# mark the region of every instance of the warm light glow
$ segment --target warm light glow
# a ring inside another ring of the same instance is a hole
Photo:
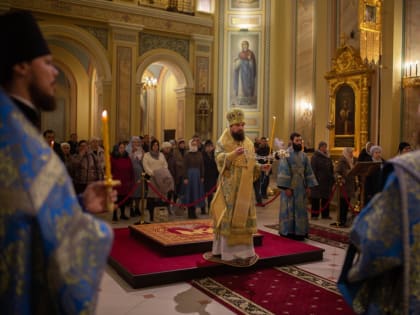
[[[418,67],[418,60],[414,61],[408,61],[404,63],[403,70],[403,77],[407,78],[408,77],[415,77],[419,76]]]
[[[150,77],[146,76],[143,81],[142,84],[143,84],[143,88],[146,89],[152,88],[156,88],[157,84],[157,79],[153,77]]]
[[[107,120],[107,112],[105,109],[102,113],[102,117],[103,121],[106,120]]]

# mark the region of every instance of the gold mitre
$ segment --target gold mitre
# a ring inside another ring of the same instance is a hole
[[[238,109],[233,109],[227,113],[226,117],[228,121],[230,126],[234,124],[244,123],[244,113],[242,110]]]

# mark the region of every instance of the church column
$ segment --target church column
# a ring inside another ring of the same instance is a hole
[[[402,53],[402,41],[403,5],[403,0],[383,1],[382,30],[383,30],[382,53],[381,83],[381,91],[379,108],[380,112],[379,117],[379,143],[383,149],[383,154],[386,159],[394,156],[400,140],[399,138],[401,127],[401,75]]]
[[[176,138],[184,137],[187,142],[194,134],[195,116],[194,107],[194,98],[193,89],[189,88],[180,88],[175,90],[177,99],[178,114],[177,121]]]
[[[207,36],[194,34],[192,37],[193,39],[193,51],[195,86],[196,97],[204,97],[209,100],[211,100],[211,84],[213,76],[210,69],[210,65],[213,64],[212,55],[213,36]],[[208,115],[199,115],[199,109],[196,107],[198,102],[197,100],[194,108],[196,121],[194,127],[196,132],[204,139],[213,138],[214,136],[213,131],[216,127],[213,122],[213,117],[216,117],[217,113],[214,113],[214,109],[213,102],[209,102]],[[205,130],[199,126],[206,126]]]
[[[324,76],[330,70],[330,66],[333,50],[331,42],[332,42],[331,29],[332,22],[331,1],[317,1],[315,5],[316,14],[315,15],[315,68],[316,70],[314,86],[315,84],[314,120],[315,135],[314,148],[317,149],[317,145],[321,140],[329,142],[329,131],[326,127],[329,119],[329,92],[328,83]]]
[[[112,89],[112,98],[115,102],[111,106],[110,122],[111,136],[111,141],[115,143],[121,140],[129,140],[134,130],[139,131],[133,127],[139,125],[139,115],[136,115],[136,86],[136,66],[138,39],[138,34],[142,27],[138,25],[122,23],[110,23],[112,38],[112,70],[114,83]]]
[[[293,69],[294,58],[292,54],[292,49],[287,47],[295,46],[294,29],[294,17],[293,2],[289,1],[272,1],[271,12],[271,26],[273,30],[282,30],[281,32],[273,31],[270,34],[270,77],[268,82],[270,91],[269,95],[270,113],[278,117],[278,121],[275,132],[275,136],[287,142],[290,132],[293,128],[293,111],[292,107],[293,97],[293,84],[294,80],[293,73]]]

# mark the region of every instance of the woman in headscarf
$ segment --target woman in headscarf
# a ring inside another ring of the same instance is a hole
[[[138,216],[140,215],[139,206],[140,200],[143,196],[142,187],[143,187],[142,182],[142,176],[143,170],[142,161],[144,153],[141,142],[140,137],[136,136],[133,136],[130,141],[126,148],[130,158],[133,166],[134,178],[135,183],[137,186],[132,195],[132,200],[130,212],[130,217]]]
[[[160,195],[155,192],[152,188],[148,187],[147,202],[147,207],[149,211],[150,215],[150,221],[153,221],[154,217],[154,208],[157,206],[164,205],[161,198],[166,196],[169,191],[174,189],[173,179],[168,169],[168,165],[165,156],[160,151],[159,144],[158,140],[155,139],[150,142],[150,151],[145,154],[143,158],[143,167],[145,172],[150,179],[150,184],[154,186],[155,190],[156,188],[160,194]]]
[[[204,199],[197,203],[196,202],[204,196],[204,189],[203,185],[204,179],[204,163],[202,153],[198,151],[198,143],[194,138],[189,141],[189,150],[184,157],[184,204],[189,204],[188,211],[188,218],[193,219],[197,218],[196,213],[196,207],[200,207],[202,210],[205,206]]]
[[[377,168],[370,173],[366,178],[364,186],[365,190],[365,194],[364,205],[366,205],[372,199],[374,195],[380,191],[380,184],[382,180],[382,166],[385,161],[382,157],[382,147],[375,145],[370,148],[370,154],[373,162],[380,163],[380,167]]]
[[[134,177],[133,166],[130,158],[126,150],[126,146],[124,142],[119,142],[117,149],[112,152],[111,159],[111,167],[114,179],[118,180],[122,183],[116,187],[118,198],[117,204],[118,203],[120,211],[120,219],[125,220],[129,219],[125,213],[125,207],[129,204],[130,200],[129,196],[128,196],[132,189],[134,184]],[[113,215],[113,221],[118,221],[117,210],[114,210]]]
[[[354,165],[353,148],[347,147],[343,149],[342,155],[339,159],[336,168],[335,172],[337,177],[341,180],[342,184],[342,188],[346,194],[340,191],[340,204],[339,227],[346,227],[347,215],[349,206],[348,204],[353,196],[355,192],[355,180],[354,176],[348,174],[353,169]]]

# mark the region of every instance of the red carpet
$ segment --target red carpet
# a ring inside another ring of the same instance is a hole
[[[319,242],[327,244],[333,246],[341,248],[347,248],[349,240],[349,232],[342,230],[338,228],[331,228],[319,225],[310,224],[309,231],[309,239]],[[273,229],[277,231],[279,230],[279,224],[273,224],[271,225],[264,225],[267,227]]]
[[[130,236],[128,227],[121,229],[114,229],[114,241],[110,256],[109,262],[126,281],[135,288],[166,283],[189,280],[193,278],[201,277],[215,274],[221,271],[225,271],[232,267],[222,265],[208,262],[202,258],[202,253],[168,257]],[[256,251],[260,257],[260,259],[255,266],[262,267],[266,267],[277,265],[293,264],[311,261],[321,260],[323,250],[319,248],[300,242],[291,240],[269,233],[262,231],[258,232],[263,235],[263,246],[256,247]]]
[[[334,314],[346,315],[355,314],[345,302],[336,289],[335,283],[293,266],[287,266],[276,269],[272,268],[211,277],[192,281],[192,285],[196,287],[223,304],[237,314],[286,314],[303,315],[310,314],[317,315]]]

